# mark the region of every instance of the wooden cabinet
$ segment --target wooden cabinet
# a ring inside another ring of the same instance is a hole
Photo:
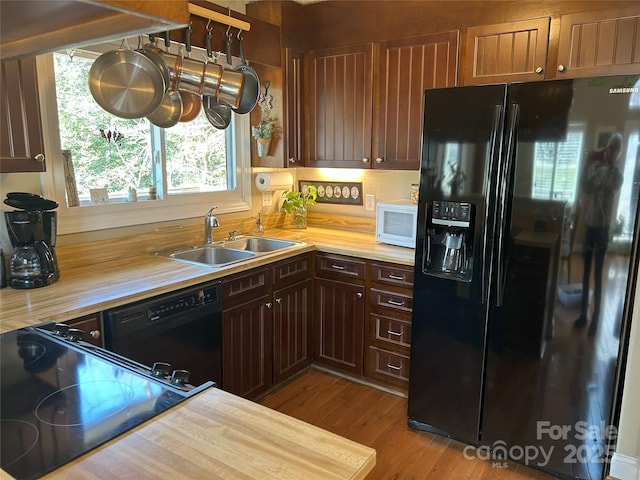
[[[309,353],[309,330],[311,311],[311,270],[312,255],[304,254],[276,263],[271,266],[258,268],[223,279],[223,388],[227,391],[248,398],[255,398],[265,393],[275,385],[307,367],[311,360]]]
[[[546,17],[536,19],[498,24],[473,27],[468,28],[466,38],[466,51],[464,67],[464,85],[482,84],[509,81],[532,81],[544,79],[547,60],[550,18]]]
[[[473,27],[468,28],[466,38],[466,52],[464,64],[464,85],[483,84],[501,82],[531,81],[558,78],[574,78],[591,76],[636,74],[640,67],[640,6],[566,14],[560,17],[559,32],[550,31],[550,17],[522,21]],[[549,41],[557,35],[557,44]]]
[[[372,165],[373,169],[419,170],[420,162],[424,100],[424,89],[455,86],[457,82],[458,44],[458,31],[452,31],[381,42],[380,47],[377,88],[377,129],[374,135],[376,138]]]
[[[103,347],[103,332],[101,318],[99,313],[89,315],[65,322],[69,327],[81,330],[84,332],[83,340],[99,347]]]
[[[271,290],[269,268],[260,268],[225,278],[222,283],[223,321],[223,388],[227,391],[248,398],[252,398],[268,390],[273,385],[271,356],[272,352],[271,309]]]
[[[369,162],[371,155],[372,125],[373,59],[373,43],[313,51],[309,53],[309,160],[307,166],[320,167],[340,167],[363,168],[363,162]]]
[[[334,255],[316,254],[316,276],[314,289],[316,297],[315,344],[314,358],[317,362],[348,373],[359,375],[363,374],[364,317],[365,313],[365,294],[366,262],[348,257]]]
[[[311,325],[311,320],[313,300],[312,289],[312,254],[307,254],[277,263],[273,268],[274,281],[273,306],[273,328],[274,332],[273,361],[273,367],[274,385],[305,369],[311,362],[309,329]]]
[[[2,62],[1,67],[0,103],[1,107],[0,120],[0,173],[19,172],[45,172],[44,143],[41,124],[35,57],[25,59]]]
[[[382,42],[374,46],[380,50],[379,63],[373,63],[374,43],[311,52],[309,58],[309,157],[307,165],[317,167],[340,167],[409,170],[418,170],[420,163],[420,149],[423,109],[423,95],[426,88],[455,86],[457,81],[458,47],[458,31],[430,34]]]
[[[570,78],[605,75],[636,74],[640,71],[640,4],[626,9],[615,9],[563,15],[561,19],[557,67],[557,78]]]
[[[284,111],[285,115],[286,137],[285,166],[295,167],[304,165],[304,115],[302,105],[303,100],[302,87],[302,62],[303,56],[301,52],[286,47],[285,52],[284,72],[285,86],[285,106]]]
[[[365,375],[375,381],[404,391],[408,390],[411,334],[411,321],[413,293],[413,268],[380,262],[370,262],[370,277],[371,281],[368,292],[369,299],[367,313],[368,331],[365,344]]]

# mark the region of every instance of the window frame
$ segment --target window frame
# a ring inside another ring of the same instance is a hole
[[[64,168],[60,142],[58,116],[54,76],[53,53],[36,57],[39,95],[47,169],[42,176],[43,190],[46,197],[58,200],[58,234],[80,233],[106,229],[172,221],[201,217],[214,205],[218,206],[217,213],[231,213],[251,210],[250,121],[248,115],[235,115],[232,124],[236,161],[236,186],[234,190],[167,195],[163,199],[134,202],[121,202],[99,205],[68,207],[66,203]]]

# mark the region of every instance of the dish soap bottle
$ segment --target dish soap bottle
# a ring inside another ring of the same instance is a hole
[[[256,221],[254,229],[254,234],[260,236],[264,235],[264,227],[261,219],[261,215],[262,214],[258,213],[258,217],[252,217],[256,219]]]

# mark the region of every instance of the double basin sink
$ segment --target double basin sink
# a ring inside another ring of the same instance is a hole
[[[302,244],[302,242],[291,241],[255,236],[243,236],[233,240],[226,240],[209,244],[157,252],[156,255],[179,261],[219,268],[273,252],[289,248]]]

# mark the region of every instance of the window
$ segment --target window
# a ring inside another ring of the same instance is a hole
[[[581,126],[571,125],[567,133],[566,140],[559,142],[536,142],[534,149],[534,164],[532,194],[532,198],[565,201],[572,205],[576,199],[578,174],[584,134]]]
[[[250,206],[249,131],[248,115],[235,115],[229,128],[220,131],[210,124],[203,113],[194,121],[181,123],[169,129],[158,128],[146,119],[125,119],[109,114],[96,103],[88,89],[88,71],[100,52],[76,52],[69,56],[67,52],[38,57],[39,80],[43,105],[43,117],[49,120],[44,128],[46,141],[51,150],[47,157],[51,172],[47,176],[46,194],[55,197],[61,205],[59,209],[59,232],[66,233],[202,216],[215,204],[221,212],[248,210]],[[64,150],[69,150],[74,176],[64,170]],[[96,204],[105,190],[108,196],[108,204]],[[77,190],[77,203],[70,197]],[[63,206],[65,196],[69,202]]]

